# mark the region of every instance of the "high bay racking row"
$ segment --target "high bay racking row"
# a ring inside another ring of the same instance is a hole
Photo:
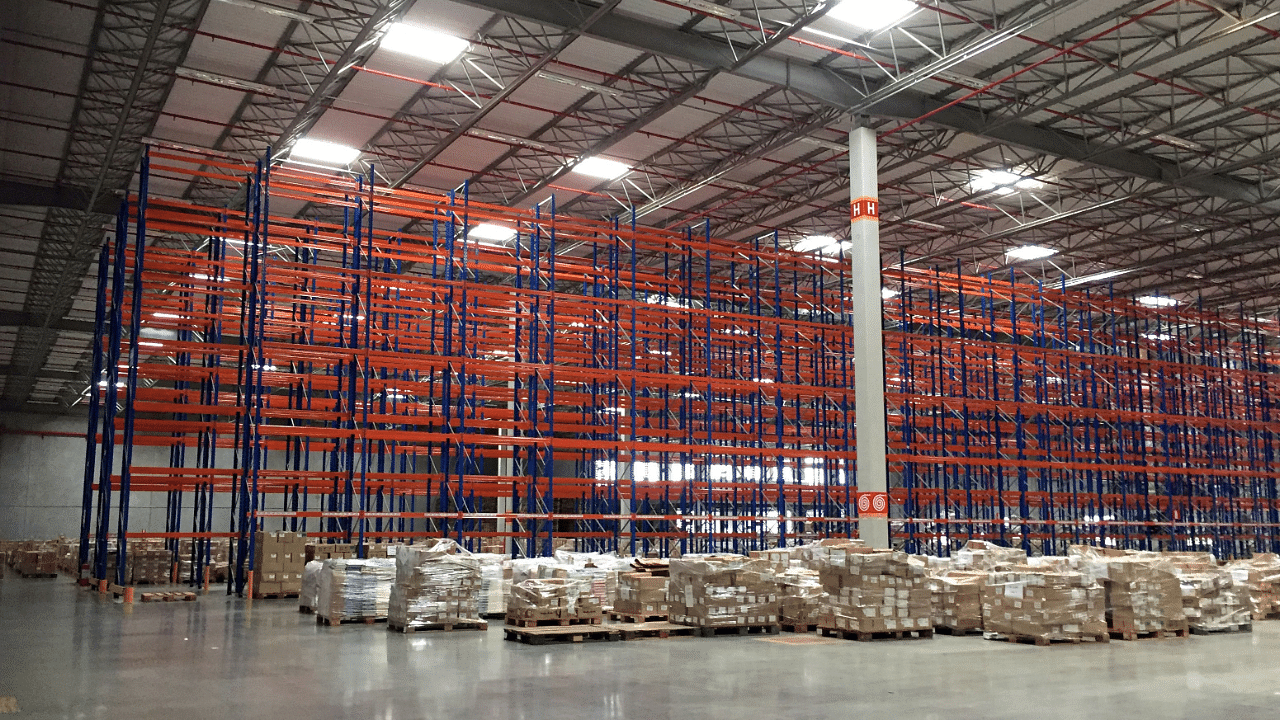
[[[639,226],[632,220],[593,221],[556,214],[553,198],[527,211],[470,202],[465,188],[443,195],[381,185],[374,178],[260,162],[256,167],[188,151],[153,149],[144,164],[140,192],[122,207],[114,239],[101,252],[85,481],[82,560],[96,547],[95,577],[105,578],[108,542],[142,537],[193,538],[192,581],[200,583],[211,537],[233,537],[233,589],[241,589],[252,560],[253,529],[289,529],[355,543],[431,536],[509,539],[516,554],[545,555],[563,538],[586,550],[742,552],[811,537],[856,535],[852,337],[847,270],[839,257],[793,252],[776,233],[744,244],[717,240],[706,226],[675,233]],[[1276,547],[1275,430],[1272,418],[1274,322],[1181,308],[1146,308],[1130,301],[953,273],[886,270],[886,395],[895,540],[916,551],[947,552],[969,538],[990,538],[1049,552],[1090,540],[1123,547],[1210,548],[1225,556]],[[147,193],[150,177],[188,179],[196,174],[240,191],[243,206],[216,209]],[[165,528],[130,529],[129,497],[136,492],[165,492],[169,510]],[[139,445],[168,449],[166,465],[133,463]],[[302,213],[273,213],[272,203],[306,204]]]

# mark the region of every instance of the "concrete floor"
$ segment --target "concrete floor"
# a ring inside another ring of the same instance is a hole
[[[320,628],[291,601],[244,602],[216,594],[193,603],[140,604],[130,609],[74,588],[68,579],[29,580],[7,577],[0,581],[0,697],[15,697],[23,718],[199,718],[558,719],[597,718],[696,719],[896,717],[900,718],[1161,718],[1280,718],[1280,620],[1256,624],[1254,633],[1169,640],[1038,647],[942,636],[926,641],[858,643],[805,636],[651,640],[534,647],[503,641],[501,631],[406,634],[388,633],[385,625]]]

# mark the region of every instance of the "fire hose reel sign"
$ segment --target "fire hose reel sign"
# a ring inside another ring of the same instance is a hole
[[[859,516],[866,517],[888,517],[889,500],[887,492],[859,492],[857,495],[857,507]]]

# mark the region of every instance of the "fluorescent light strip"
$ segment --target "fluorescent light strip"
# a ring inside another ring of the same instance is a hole
[[[466,40],[429,28],[401,23],[397,23],[388,30],[381,40],[380,48],[420,59],[435,64],[447,64],[455,60],[470,47],[470,43]]]

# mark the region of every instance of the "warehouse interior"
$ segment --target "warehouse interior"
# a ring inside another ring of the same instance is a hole
[[[1280,242],[1280,2],[1221,0],[31,0],[0,12],[0,640],[0,712],[40,717],[305,712],[318,716],[663,717],[831,717],[883,711],[922,717],[1011,717],[1035,703],[1054,717],[1275,717],[1280,701],[1273,656],[1280,643]]]

